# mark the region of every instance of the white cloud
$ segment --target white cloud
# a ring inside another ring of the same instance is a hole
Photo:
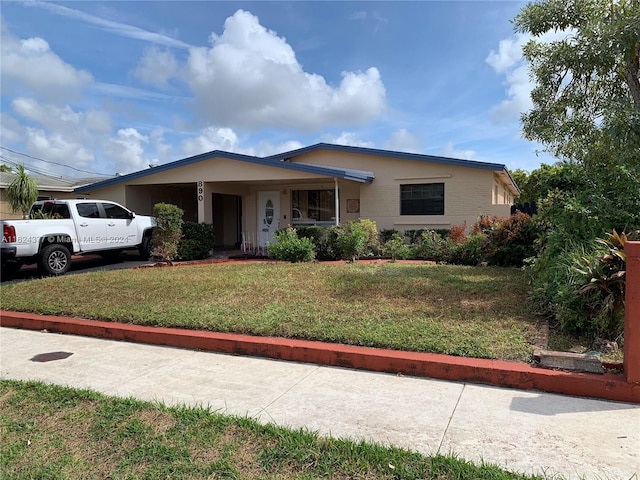
[[[363,20],[367,18],[367,13],[368,12],[360,10],[362,11],[357,11],[348,16],[347,19],[352,20]]]
[[[24,137],[24,128],[16,119],[5,112],[0,113],[0,143],[4,145],[8,145],[21,142]]]
[[[531,109],[533,105],[530,95],[534,85],[529,76],[529,66],[522,54],[522,47],[533,38],[530,34],[518,34],[509,38],[500,41],[497,52],[492,50],[485,60],[497,73],[506,76],[505,86],[507,86],[506,93],[507,98],[491,109],[491,121],[497,124],[512,122],[519,119],[521,114]],[[541,42],[551,42],[566,39],[573,31],[547,32],[534,40]]]
[[[27,151],[34,156],[76,167],[87,167],[94,158],[93,153],[83,146],[83,144],[69,139],[68,136],[57,133],[46,132],[42,129],[27,127],[25,133],[25,137],[24,141]]]
[[[405,129],[399,129],[393,133],[389,140],[385,144],[385,148],[391,150],[412,153],[422,153],[423,151],[420,139],[415,135],[409,132]]]
[[[110,118],[107,113],[100,111],[94,111],[90,110],[83,113],[76,112],[69,105],[61,106],[49,104],[42,104],[31,98],[18,97],[12,101],[12,107],[15,113],[32,122],[40,125],[49,130],[63,134],[76,136],[84,131],[91,131],[105,133],[110,130]]]
[[[441,156],[452,158],[471,160],[475,159],[477,153],[473,150],[455,150],[453,142],[450,141],[443,146],[440,152]]]
[[[28,90],[51,101],[72,98],[76,97],[82,89],[93,82],[93,77],[88,72],[77,69],[65,62],[51,50],[50,46],[44,39],[37,37],[25,39],[18,39],[9,33],[3,22],[2,25],[0,55],[0,74],[2,78],[2,87],[4,91],[19,92]]]
[[[261,141],[256,148],[250,150],[255,150],[254,155],[264,157],[287,152],[299,149],[304,147],[304,145],[298,141],[294,140],[290,140],[279,144],[273,144],[267,141]]]
[[[215,127],[211,126],[204,129],[201,134],[197,137],[182,141],[182,151],[185,156],[191,156],[216,150],[237,153],[246,153],[239,150],[238,143],[238,138],[235,132],[231,128]]]
[[[134,128],[119,129],[115,137],[110,138],[104,148],[104,155],[113,162],[117,172],[122,173],[127,173],[146,168],[151,164],[155,163],[153,159],[149,159],[145,154],[145,148],[143,144],[147,144],[149,140],[147,136],[141,134]]]
[[[356,133],[350,132],[343,132],[337,137],[331,138],[327,138],[327,142],[329,143],[341,145],[361,147],[370,148],[374,148],[374,143],[370,141],[366,141],[359,139]]]
[[[485,61],[498,73],[505,73],[513,67],[521,62],[522,58],[522,48],[532,37],[521,34],[517,34],[516,36],[501,40],[499,43],[498,51],[491,50]]]
[[[178,63],[173,53],[167,50],[161,50],[155,47],[145,49],[139,64],[133,72],[133,75],[139,79],[144,83],[160,87],[165,87],[170,79],[178,72]]]
[[[141,40],[160,45],[177,48],[188,49],[191,45],[161,33],[151,32],[138,27],[118,22],[108,20],[74,9],[57,4],[33,0],[23,4],[27,6],[43,8],[53,13],[70,18],[82,21],[88,24],[96,26],[104,30],[120,36]]]
[[[341,84],[331,87],[322,76],[304,71],[296,58],[294,51],[284,38],[262,26],[256,16],[239,9],[235,14],[226,20],[223,35],[211,35],[212,48],[201,47],[191,49],[187,67],[187,78],[195,97],[195,103],[201,116],[210,123],[238,127],[284,127],[308,130],[318,129],[326,125],[364,123],[378,116],[385,107],[385,89],[377,69],[372,67],[365,72],[343,72]]]
[[[202,130],[201,134],[194,138],[189,139],[182,141],[182,153],[187,157],[217,150],[261,157],[265,157],[298,149],[303,147],[303,144],[295,140],[286,141],[278,144],[274,144],[268,141],[261,141],[254,147],[242,147],[236,134],[232,128],[210,126]]]

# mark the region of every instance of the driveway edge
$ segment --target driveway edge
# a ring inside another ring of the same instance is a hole
[[[640,404],[640,383],[628,383],[622,374],[591,374],[541,369],[525,364],[503,361],[459,357],[437,354],[410,352],[272,337],[261,337],[245,335],[145,326],[33,314],[20,312],[0,311],[0,326],[55,332],[107,339],[268,358],[407,375],[454,381],[476,383],[526,390],[538,390],[554,393],[634,403]]]

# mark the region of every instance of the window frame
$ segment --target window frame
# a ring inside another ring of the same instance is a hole
[[[400,184],[400,216],[441,216],[445,215],[445,182],[430,182],[426,183]],[[431,188],[440,190],[429,194],[426,190]],[[419,188],[423,192],[418,192]],[[414,198],[406,198],[408,197],[416,197]]]

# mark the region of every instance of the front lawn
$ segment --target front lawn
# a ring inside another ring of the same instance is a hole
[[[528,301],[525,274],[516,269],[364,262],[355,264],[224,264],[109,271],[42,279],[2,286],[2,309],[160,326],[296,338],[405,350],[523,361],[529,361],[537,333],[536,320]]]
[[[27,479],[102,478],[120,479],[201,478],[228,479],[417,479],[437,480],[454,479],[475,479],[496,480],[541,478],[509,473],[493,465],[475,465],[451,456],[425,456],[407,450],[370,443],[320,437],[306,430],[292,430],[272,425],[262,426],[252,419],[224,416],[204,408],[168,407],[129,399],[116,399],[85,390],[77,390],[38,383],[0,380],[0,469],[3,478]]]

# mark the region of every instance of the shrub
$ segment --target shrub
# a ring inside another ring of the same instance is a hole
[[[445,237],[435,231],[427,231],[422,232],[421,240],[413,246],[413,253],[415,257],[438,262],[447,263],[453,261],[457,247],[451,238]]]
[[[175,205],[163,203],[154,204],[153,215],[156,220],[156,224],[151,241],[152,245],[151,255],[171,264],[176,255],[178,246],[181,236],[183,210]]]
[[[194,260],[206,258],[213,248],[215,243],[214,228],[212,224],[192,222],[184,222],[182,226],[182,235],[178,245],[177,254],[177,258],[184,260]]]
[[[482,234],[478,234],[468,236],[465,241],[456,248],[452,259],[452,263],[463,265],[468,265],[475,266],[480,264],[487,259],[487,249],[488,239],[486,235]]]
[[[276,239],[276,243],[268,242],[269,254],[278,260],[289,261],[294,263],[301,262],[309,262],[314,260],[315,256],[315,249],[312,241],[308,238],[299,238],[295,228],[290,226],[285,229],[277,231],[274,235]]]
[[[484,234],[489,235],[493,230],[497,229],[500,224],[504,219],[501,217],[494,215],[481,215],[478,219],[476,223],[472,226],[471,233],[474,234]]]
[[[578,293],[585,301],[588,312],[589,324],[587,329],[591,334],[611,339],[615,339],[622,334],[624,322],[624,308],[626,281],[626,256],[624,249],[627,238],[626,233],[618,234],[614,229],[613,233],[609,233],[606,239],[599,239],[595,241],[594,255],[581,257],[576,263],[575,270],[582,276]]]
[[[405,230],[404,235],[407,239],[409,243],[414,245],[420,243],[422,240],[422,236],[425,232],[429,232],[431,230],[425,229],[408,229],[410,230]]]
[[[490,232],[490,244],[489,248],[490,252],[489,263],[501,266],[522,266],[525,259],[534,256],[535,252],[534,243],[537,237],[537,230],[530,216],[521,212],[516,212],[516,214],[502,220],[498,226],[493,228]]]
[[[383,252],[386,256],[390,256],[392,262],[395,262],[397,258],[405,259],[411,257],[412,253],[410,246],[405,244],[404,239],[400,234],[396,232],[391,237],[388,241],[383,244]]]
[[[379,254],[380,250],[380,243],[377,228],[375,221],[368,219],[360,219],[358,222],[364,231],[366,235],[365,244],[365,250],[364,255],[375,255]]]
[[[297,234],[299,238],[307,238],[313,242],[316,254],[316,258],[323,260],[331,260],[339,258],[340,254],[339,249],[336,243],[336,236],[335,227],[307,226],[300,226],[296,228]]]
[[[368,234],[364,227],[358,222],[350,221],[344,226],[335,227],[335,231],[337,236],[336,241],[340,252],[341,258],[354,262],[367,251],[367,246]]]
[[[382,229],[380,232],[380,241],[383,245],[384,244],[391,240],[394,235],[394,234],[398,234],[401,233],[397,230],[393,229]]]
[[[455,225],[451,227],[448,233],[448,237],[452,239],[455,244],[459,245],[465,242],[467,238],[466,233],[466,221],[461,225]]]

